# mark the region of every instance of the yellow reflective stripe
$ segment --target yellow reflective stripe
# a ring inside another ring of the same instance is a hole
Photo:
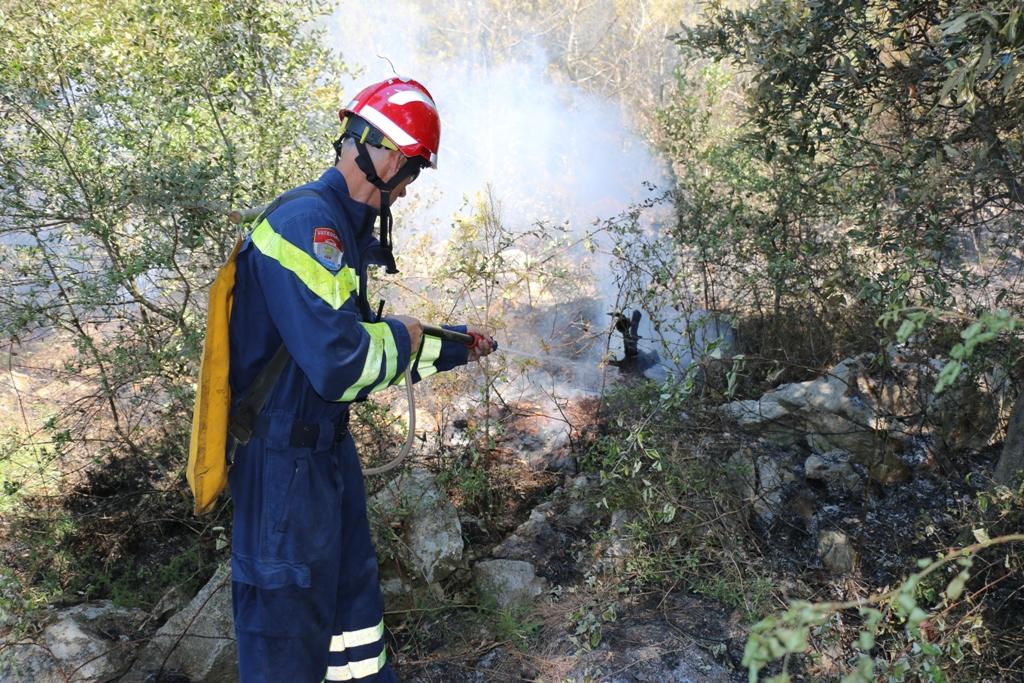
[[[438,372],[434,364],[440,355],[442,347],[442,339],[428,335],[424,335],[422,347],[418,354],[410,362],[415,364],[416,370],[422,380],[423,379]],[[396,386],[405,386],[404,374],[400,374],[395,382]]]
[[[384,622],[382,618],[380,623],[374,626],[354,631],[345,631],[338,635],[334,635],[331,640],[330,651],[335,652],[341,652],[345,651],[346,647],[357,647],[371,644],[383,638],[384,632]]]
[[[315,294],[336,310],[342,307],[351,295],[358,290],[358,278],[354,269],[346,266],[336,273],[332,273],[314,258],[275,231],[268,220],[264,219],[251,234],[253,243],[261,253],[277,262],[283,267],[291,272]]]
[[[339,400],[343,402],[355,400],[360,390],[374,382],[380,373],[380,366],[386,352],[388,352],[387,359],[388,367],[397,366],[394,341],[387,323],[360,323],[370,336],[363,370],[358,380],[345,391]]]
[[[325,681],[346,681],[369,677],[377,674],[384,668],[386,661],[386,651],[382,648],[380,655],[376,657],[364,660],[350,662],[345,665],[328,667]]]
[[[422,379],[436,373],[437,369],[434,364],[440,355],[442,347],[442,340],[439,338],[425,335],[422,349],[417,364],[417,371]]]
[[[387,323],[375,323],[381,326],[381,333],[385,346],[385,356],[387,363],[384,375],[380,383],[375,386],[371,391],[378,391],[388,387],[398,373],[398,348],[392,331],[390,327]]]

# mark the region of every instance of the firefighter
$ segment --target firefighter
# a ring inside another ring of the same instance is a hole
[[[471,327],[452,328],[475,334],[480,343],[471,348],[423,335],[419,321],[409,316],[380,317],[367,299],[368,267],[375,264],[397,273],[392,252],[390,203],[403,195],[422,169],[436,167],[441,126],[432,95],[417,81],[395,78],[364,88],[340,114],[343,135],[334,143],[337,162],[318,179],[279,199],[256,226],[239,253],[230,328],[230,380],[232,396],[243,396],[282,345],[289,356],[252,425],[252,438],[235,452],[229,480],[234,506],[232,545],[233,608],[242,682],[311,683],[322,681],[396,681],[386,657],[377,562],[368,527],[364,482],[354,443],[347,429],[350,403],[402,381],[404,369],[412,363],[413,381],[464,364],[492,351],[487,331]]]

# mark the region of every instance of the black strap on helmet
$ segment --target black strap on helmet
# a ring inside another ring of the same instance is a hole
[[[356,162],[367,178],[380,192],[380,242],[382,250],[381,257],[388,274],[395,274],[399,272],[394,259],[392,237],[393,219],[390,209],[390,193],[407,178],[415,179],[425,162],[419,157],[408,158],[406,162],[390,180],[385,182],[377,173],[367,148],[367,144],[381,148],[395,150],[393,144],[378,130],[361,118],[349,113],[343,121],[343,132],[334,144],[336,152],[340,158],[342,140],[347,137],[354,139],[358,151]]]

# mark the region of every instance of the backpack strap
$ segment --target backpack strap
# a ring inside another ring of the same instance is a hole
[[[262,410],[271,392],[292,356],[283,342],[270,360],[260,371],[244,392],[237,407],[229,417],[228,432],[232,439],[227,458],[230,465],[237,445],[246,445],[251,437],[256,419]],[[257,225],[280,206],[292,200],[304,197],[320,197],[319,193],[311,189],[299,189],[284,193],[261,212],[251,225]]]
[[[291,357],[287,347],[282,343],[268,363],[261,370],[246,390],[236,409],[231,415],[228,427],[228,432],[233,441],[230,451],[229,462],[231,462],[235,446],[247,444],[251,437],[256,419],[262,410],[268,397]]]

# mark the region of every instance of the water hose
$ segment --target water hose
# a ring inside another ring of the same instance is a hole
[[[408,430],[406,440],[397,456],[386,464],[364,470],[364,475],[378,475],[387,473],[399,467],[408,455],[411,450],[415,436],[416,411],[412,377],[411,372],[411,361],[404,371],[404,379],[406,390],[409,419]],[[461,343],[469,347],[475,346],[479,342],[480,336],[447,329],[430,325],[422,325],[423,334],[438,337],[445,340]],[[496,341],[491,340],[492,350],[496,350],[498,345]]]
[[[364,475],[378,475],[386,473],[400,466],[411,450],[415,436],[415,424],[416,420],[415,401],[411,371],[411,362],[406,368],[404,374],[404,380],[406,387],[409,421],[406,440],[397,456],[386,464],[364,470]]]

